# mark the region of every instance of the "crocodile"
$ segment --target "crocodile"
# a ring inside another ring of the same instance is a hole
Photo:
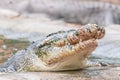
[[[81,2],[80,0],[31,0],[29,4],[28,5],[28,6],[25,11],[28,11],[28,13],[43,13],[48,14],[51,18],[56,19],[62,19],[66,22],[73,23],[83,24],[84,25],[90,23],[94,23],[102,26],[106,26],[112,24],[120,24],[120,5],[115,5],[110,3],[96,2],[83,2],[85,1]],[[37,4],[34,4],[35,3]]]
[[[105,2],[107,3],[96,1],[90,1],[74,0],[27,0],[23,1],[19,0],[4,0],[0,5],[1,7],[6,8],[12,9],[17,11],[21,14],[29,13],[30,14],[44,14],[48,15],[51,19],[61,19],[65,21],[65,22],[74,23],[82,24],[84,25],[90,23],[97,24],[103,26],[107,26],[111,24],[120,24],[120,5],[109,3]],[[5,6],[6,4],[8,6]],[[3,5],[4,3],[5,5]]]
[[[1,7],[6,8],[12,9],[17,11],[21,14],[27,14],[25,13],[34,14],[44,14],[48,15],[51,19],[61,19],[65,21],[65,22],[74,23],[82,24],[84,25],[90,23],[97,24],[101,26],[107,26],[113,24],[120,24],[120,5],[109,3],[100,2],[96,1],[90,1],[74,0],[27,0],[23,1],[19,0],[4,0],[2,4],[1,3],[0,5]],[[9,6],[5,6],[3,4],[5,4]]]
[[[103,38],[105,34],[105,31],[104,27],[101,27],[95,24],[88,24],[84,26],[83,26],[78,29],[72,29],[65,31],[60,31],[47,35],[43,40],[39,40],[35,42],[32,43],[29,47],[24,49],[17,52],[12,56],[5,62],[3,64],[0,68],[0,72],[12,72],[29,71],[56,71],[73,70],[80,69],[85,67],[88,65],[87,62],[87,58],[96,48],[98,44],[97,40]]]
[[[84,25],[89,23],[101,25],[99,26],[107,26],[113,24],[120,24],[120,7],[119,3],[118,5],[110,3],[107,3],[95,1],[89,1],[73,0],[27,0],[25,3],[25,1],[20,4],[19,4],[18,8],[16,4],[16,7],[15,7],[18,12],[22,14],[26,13],[33,14],[45,14],[49,16],[50,18],[55,20],[57,19],[61,19],[65,21],[66,22],[70,23],[74,23],[83,24]]]

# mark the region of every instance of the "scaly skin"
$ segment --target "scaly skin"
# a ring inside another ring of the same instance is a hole
[[[27,7],[26,7],[24,11],[23,9],[23,14],[25,10],[26,12],[31,13],[43,13],[49,15],[51,18],[56,19],[62,19],[67,22],[74,23],[84,24],[93,23],[100,25],[103,25],[107,26],[105,25],[116,24],[120,24],[120,5],[116,5],[109,3],[98,2],[93,1],[89,1],[73,0],[30,0],[30,2],[29,2]]]
[[[1,66],[0,71],[3,72],[11,72],[27,71],[56,71],[67,70],[71,70],[80,69],[86,66],[86,60],[89,55],[94,51],[97,46],[97,39],[101,39],[105,34],[105,31],[103,27],[100,27],[95,24],[88,24],[76,30],[62,31],[57,32],[55,33],[49,34],[46,38],[41,41],[37,41],[29,46],[27,49],[19,51]]]
[[[22,14],[27,13],[25,12],[32,14],[34,13],[45,14],[49,15],[52,19],[62,19],[66,22],[75,23],[84,24],[93,23],[104,26],[104,25],[107,26],[113,24],[120,24],[120,5],[116,5],[111,3],[106,3],[95,1],[91,1],[75,0],[23,0],[25,1],[17,0],[5,0],[0,3],[0,7],[2,7],[15,10],[21,13]],[[5,6],[6,5],[8,6]]]

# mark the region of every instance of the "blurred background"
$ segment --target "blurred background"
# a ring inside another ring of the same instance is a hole
[[[86,24],[90,23],[94,23],[99,25],[100,26],[104,26],[106,30],[106,34],[104,38],[101,40],[97,42],[99,42],[99,46],[98,47],[89,58],[92,61],[97,61],[106,62],[111,64],[115,64],[119,65],[120,63],[120,0],[0,0],[0,63],[4,62],[9,57],[14,54],[17,50],[23,49],[30,45],[31,42],[36,40],[43,39],[46,35],[50,33],[59,31],[61,30],[76,29]]]
[[[99,42],[100,47],[96,49],[93,56],[96,57],[96,56],[100,58],[112,58],[116,60],[116,58],[120,58],[120,46],[119,42],[120,38],[120,34],[119,30],[120,30],[119,26],[120,22],[120,0],[5,0],[0,2],[0,47],[1,45],[0,52],[0,62],[2,62],[17,51],[26,47],[33,41],[40,40],[38,39],[43,39],[46,35],[50,33],[55,32],[62,30],[66,30],[76,28],[74,29],[81,27],[81,26],[89,23],[93,23],[97,24],[101,26],[105,26],[106,30],[106,35],[104,39]],[[117,62],[118,63],[119,59]],[[117,61],[112,61],[115,62]]]

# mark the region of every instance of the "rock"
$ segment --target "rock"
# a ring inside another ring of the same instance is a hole
[[[10,73],[0,74],[0,80],[120,80],[120,72],[119,74],[120,70],[120,67],[113,68],[111,67],[112,68],[108,67],[91,67],[93,68],[89,68],[82,70],[71,71],[59,72],[29,72],[25,73],[27,72],[15,73],[10,74],[12,73]]]
[[[3,49],[7,49],[7,45],[3,45],[1,46]]]
[[[4,41],[0,39],[0,47],[4,42]]]
[[[0,8],[0,16],[3,17],[14,18],[19,16],[20,14],[17,12],[11,10]]]

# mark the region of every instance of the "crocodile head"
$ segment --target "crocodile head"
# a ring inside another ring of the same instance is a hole
[[[42,65],[44,66],[43,71],[53,71],[68,70],[72,70],[79,69],[85,67],[86,63],[86,60],[89,55],[94,51],[97,46],[97,39],[102,39],[105,34],[105,29],[102,27],[97,26],[99,25],[93,24],[89,24],[84,26],[79,28],[80,29],[65,31],[60,31],[55,33],[49,34],[45,40],[44,41],[43,45],[40,45],[36,53],[38,56],[40,60]]]

